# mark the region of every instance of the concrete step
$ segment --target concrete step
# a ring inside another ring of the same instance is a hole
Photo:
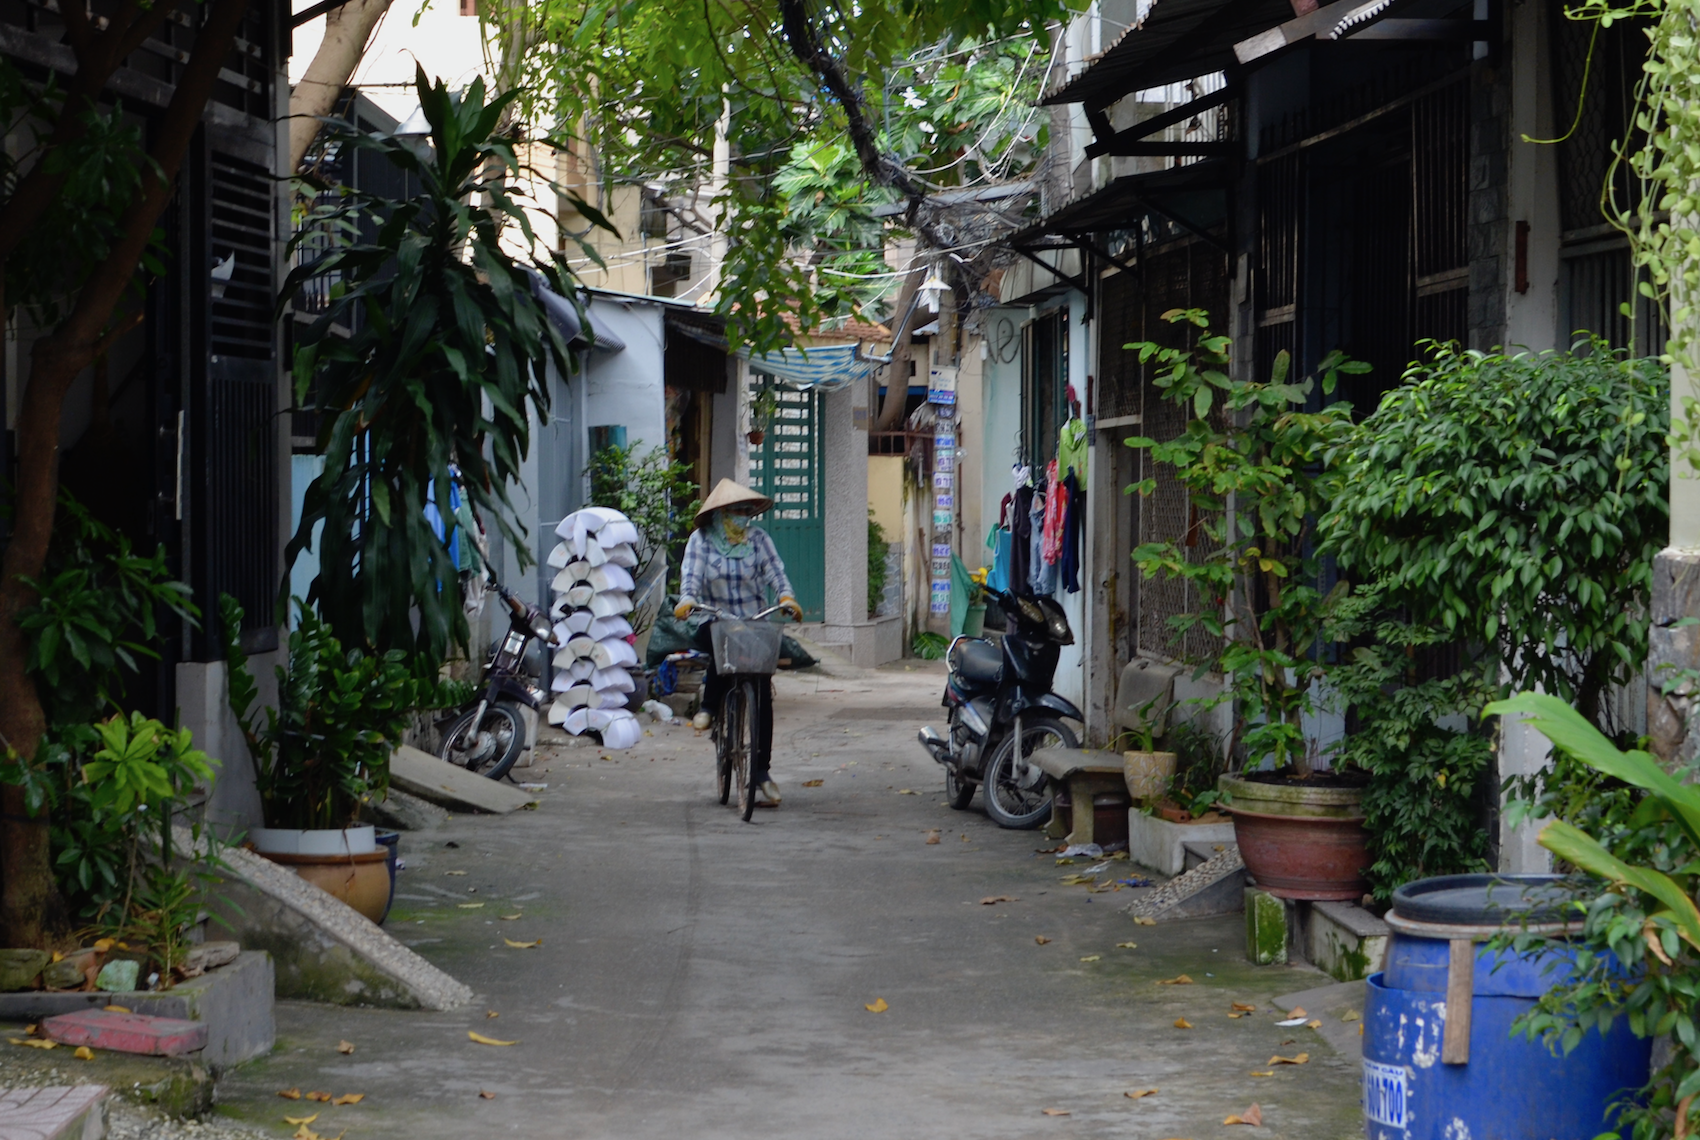
[[[1131,917],[1161,920],[1203,917],[1237,912],[1243,904],[1246,876],[1237,845],[1230,843],[1219,853],[1123,909]]]
[[[1247,958],[1257,965],[1271,965],[1303,960],[1343,983],[1357,983],[1379,968],[1390,931],[1383,921],[1363,908],[1348,902],[1285,900],[1251,886],[1244,892],[1247,921]]]
[[[16,1088],[0,1092],[0,1140],[103,1140],[107,1135],[109,1090],[103,1085],[84,1085],[71,1087]]]
[[[1219,841],[1185,840],[1182,844],[1184,856],[1184,870],[1189,871],[1222,853],[1233,840],[1224,839]]]
[[[203,1050],[208,1042],[208,1026],[203,1022],[100,1009],[56,1015],[44,1019],[40,1024],[44,1036],[61,1044],[153,1056],[181,1056]]]

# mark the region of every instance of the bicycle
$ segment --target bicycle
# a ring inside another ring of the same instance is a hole
[[[712,606],[696,606],[714,619],[710,627],[715,671],[729,683],[715,723],[717,793],[721,805],[728,804],[736,791],[735,808],[746,823],[753,817],[756,787],[750,779],[750,763],[755,746],[756,712],[760,685],[766,685],[771,703],[771,677],[776,670],[783,633],[781,626],[764,620],[781,608],[777,605],[746,619],[733,618]],[[702,659],[704,655],[694,649],[667,656],[668,663]]]

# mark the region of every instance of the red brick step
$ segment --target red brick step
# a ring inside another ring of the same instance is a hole
[[[202,1022],[104,1010],[91,1010],[58,1015],[42,1019],[41,1028],[46,1036],[61,1043],[135,1054],[166,1056],[178,1056],[206,1048],[209,1028]]]

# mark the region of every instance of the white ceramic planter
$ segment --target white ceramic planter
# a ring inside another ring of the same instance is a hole
[[[366,854],[376,850],[375,829],[370,824],[342,829],[316,829],[312,830],[257,828],[250,831],[249,837],[260,852],[270,854],[321,856],[334,856]]]

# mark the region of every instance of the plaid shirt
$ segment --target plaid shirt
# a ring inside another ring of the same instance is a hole
[[[717,608],[734,617],[748,617],[768,607],[767,590],[772,589],[776,599],[794,595],[785,571],[783,562],[766,532],[752,526],[747,533],[752,552],[742,559],[729,559],[719,552],[702,529],[695,530],[689,538],[682,562],[682,600]]]

